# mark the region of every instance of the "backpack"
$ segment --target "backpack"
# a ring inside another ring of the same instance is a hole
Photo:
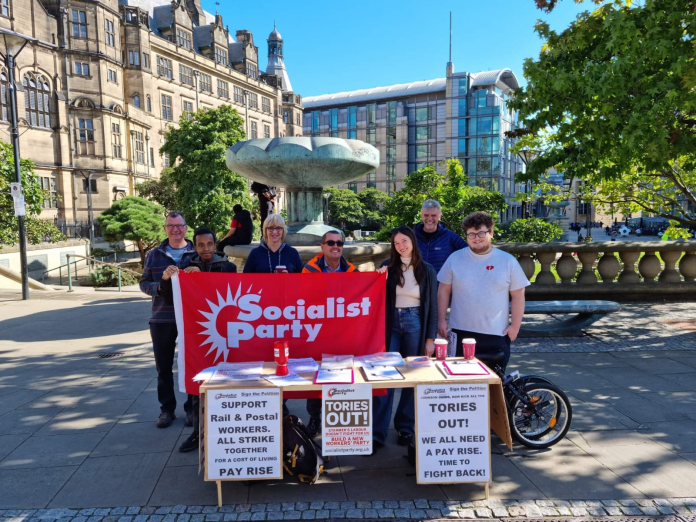
[[[324,459],[321,453],[321,449],[313,440],[303,422],[296,415],[288,415],[283,418],[283,467],[289,473],[297,477],[299,481],[312,485],[324,471]]]

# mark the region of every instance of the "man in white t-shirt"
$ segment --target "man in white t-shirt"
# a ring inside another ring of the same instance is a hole
[[[476,353],[497,353],[501,351],[506,355],[502,363],[503,370],[510,359],[510,344],[518,335],[525,306],[524,288],[530,284],[516,258],[506,252],[492,247],[494,224],[492,217],[487,212],[474,212],[464,219],[461,227],[465,230],[469,248],[454,252],[447,260],[438,274],[438,334],[445,338],[449,328],[456,336],[456,356],[463,356],[461,341],[465,338],[476,338]],[[446,313],[451,297],[451,307],[448,326]]]

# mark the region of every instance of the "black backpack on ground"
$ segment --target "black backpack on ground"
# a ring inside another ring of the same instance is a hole
[[[321,453],[321,448],[317,445],[309,434],[305,425],[297,416],[289,415],[283,418],[283,467],[289,473],[297,477],[300,482],[314,484],[318,478],[324,471],[324,459]]]

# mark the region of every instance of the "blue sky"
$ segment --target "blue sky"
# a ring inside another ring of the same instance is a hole
[[[542,42],[532,30],[538,18],[548,21],[554,29],[563,29],[583,10],[594,6],[589,1],[577,6],[572,0],[565,0],[549,15],[537,10],[533,0],[362,0],[346,1],[326,0],[221,2],[216,6],[214,0],[202,0],[203,8],[214,14],[217,7],[232,35],[240,28],[252,31],[259,50],[261,70],[266,68],[267,45],[266,40],[273,27],[274,17],[284,40],[284,56],[294,91],[304,96],[315,95],[444,77],[449,47],[449,11],[453,17],[452,59],[456,71],[479,71],[510,67],[524,84],[522,65],[526,57],[537,57]]]

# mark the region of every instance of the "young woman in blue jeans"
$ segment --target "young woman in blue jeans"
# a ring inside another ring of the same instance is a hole
[[[381,273],[387,272],[385,333],[387,350],[391,352],[400,352],[403,357],[422,355],[432,356],[434,349],[434,341],[437,331],[437,275],[435,269],[422,259],[414,233],[410,228],[403,226],[392,232],[390,258],[377,271]],[[398,443],[404,446],[411,443],[415,430],[415,416],[414,393],[412,388],[403,388],[394,419],[394,426],[398,433]],[[373,408],[373,442],[375,447],[379,447],[386,442],[392,411],[394,389],[388,389],[387,395],[374,397]]]

